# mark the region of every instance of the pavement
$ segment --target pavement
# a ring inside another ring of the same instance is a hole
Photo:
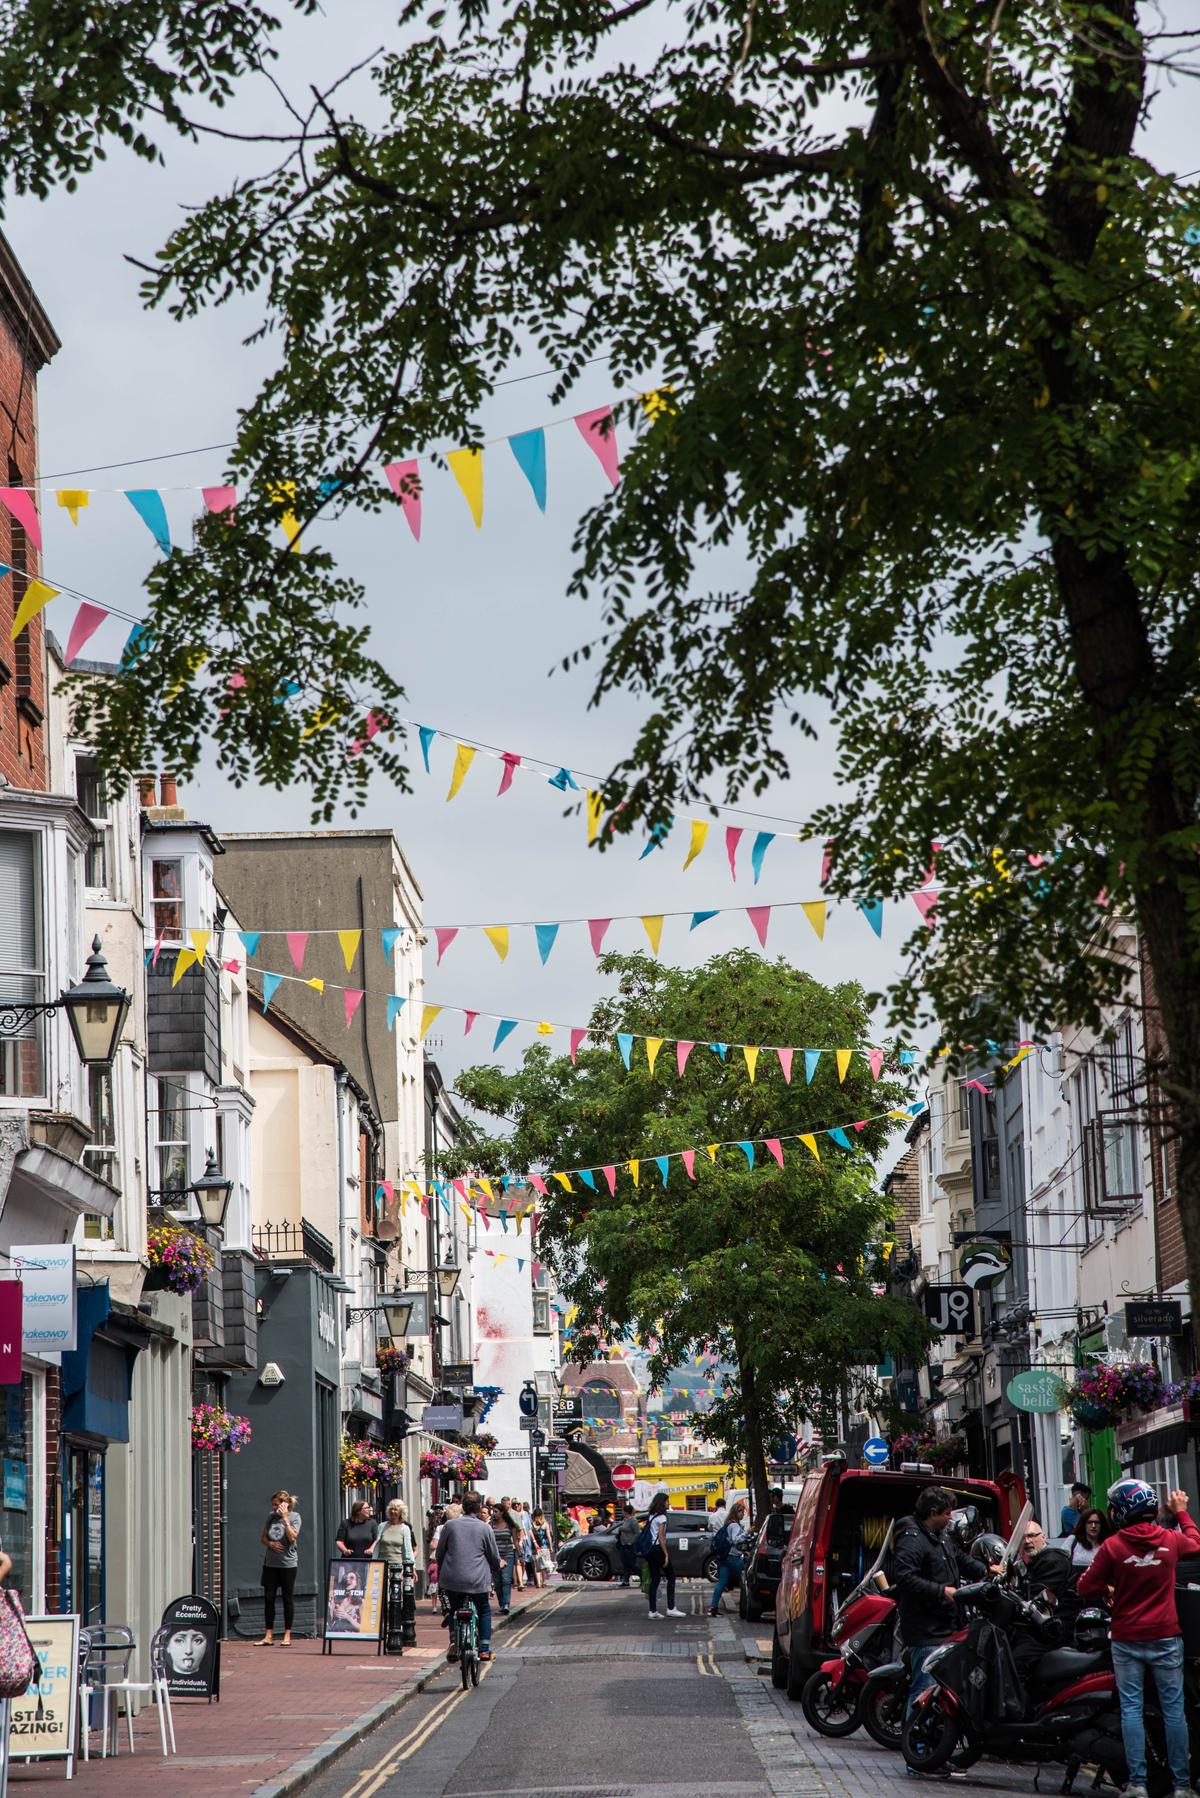
[[[175,1700],[172,1709],[178,1754],[163,1760],[156,1710],[148,1706],[134,1721],[135,1754],[129,1755],[123,1720],[117,1757],[79,1761],[70,1790],[105,1798],[214,1798],[214,1794],[245,1794],[247,1798],[277,1798],[304,1789],[316,1772],[387,1721],[445,1667],[446,1634],[427,1599],[417,1604],[417,1645],[400,1655],[379,1656],[341,1641],[330,1656],[321,1655],[321,1641],[295,1639],[289,1648],[263,1648],[236,1639],[222,1642],[221,1701],[212,1704]],[[64,1781],[64,1762],[29,1763],[13,1759],[9,1794]],[[531,1606],[555,1597],[564,1588],[554,1585],[537,1591],[514,1592],[510,1616],[502,1620],[494,1610],[497,1653]],[[92,1731],[92,1755],[99,1756],[99,1730]]]

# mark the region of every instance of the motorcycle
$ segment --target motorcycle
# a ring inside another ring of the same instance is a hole
[[[822,1663],[803,1685],[800,1701],[805,1718],[816,1732],[831,1737],[848,1737],[861,1725],[860,1700],[872,1669],[891,1657],[896,1606],[893,1598],[873,1584],[870,1574],[850,1595],[840,1613],[831,1637],[838,1654]]]

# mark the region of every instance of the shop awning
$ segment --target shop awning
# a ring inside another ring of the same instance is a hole
[[[129,1442],[128,1408],[131,1394],[134,1359],[138,1350],[130,1341],[108,1339],[101,1333],[109,1320],[111,1306],[107,1281],[77,1289],[78,1349],[62,1354],[61,1376],[63,1397],[62,1426],[64,1433],[79,1434],[114,1442]]]
[[[59,1234],[64,1241],[75,1232],[79,1218],[87,1214],[111,1217],[120,1196],[116,1188],[94,1174],[89,1168],[45,1144],[35,1143],[17,1153],[3,1207],[5,1235],[8,1241],[49,1241]]]

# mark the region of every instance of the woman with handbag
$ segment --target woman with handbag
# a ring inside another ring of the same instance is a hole
[[[554,1569],[554,1564],[549,1527],[543,1511],[539,1509],[532,1514],[531,1525],[531,1534],[534,1550],[532,1569],[532,1576],[535,1586],[541,1587],[546,1584],[549,1575]]]

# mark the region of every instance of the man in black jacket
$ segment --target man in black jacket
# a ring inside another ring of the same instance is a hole
[[[921,1490],[914,1506],[913,1519],[898,1538],[893,1555],[893,1582],[897,1596],[900,1633],[911,1664],[912,1675],[907,1706],[910,1712],[918,1695],[934,1682],[925,1672],[924,1661],[955,1632],[958,1625],[954,1595],[959,1585],[987,1578],[988,1567],[962,1551],[945,1535],[956,1501],[943,1487],[931,1486]]]

